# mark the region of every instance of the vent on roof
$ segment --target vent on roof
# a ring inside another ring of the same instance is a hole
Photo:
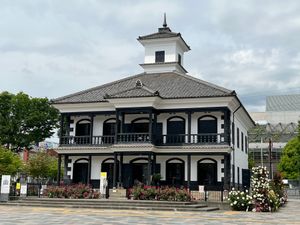
[[[142,88],[143,86],[143,82],[142,84],[141,80],[137,80],[136,83],[136,87],[138,88]]]

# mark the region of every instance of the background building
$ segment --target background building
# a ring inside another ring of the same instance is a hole
[[[298,121],[300,121],[300,94],[296,94],[292,95],[286,95],[268,96],[266,99],[266,112],[254,112],[249,114],[257,124],[256,127],[249,131],[249,149],[250,153],[249,155],[254,161],[256,165],[263,165],[269,167],[270,163],[269,152],[271,147],[272,157],[271,161],[273,166],[272,171],[276,173],[278,163],[279,163],[282,150],[289,140],[297,135],[297,131]]]

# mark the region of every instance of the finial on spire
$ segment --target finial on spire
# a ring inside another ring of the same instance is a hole
[[[166,17],[166,13],[164,13],[164,20],[163,27],[166,28],[167,26]]]

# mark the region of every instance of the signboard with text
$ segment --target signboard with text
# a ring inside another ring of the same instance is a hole
[[[2,175],[1,186],[1,194],[9,194],[10,190],[10,180],[11,176],[9,175]]]

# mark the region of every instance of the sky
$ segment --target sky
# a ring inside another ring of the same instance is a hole
[[[236,91],[247,110],[251,112],[265,110],[265,97],[271,95],[300,94],[300,0],[246,0],[236,1],[232,0],[164,1],[153,0],[149,1],[55,0],[50,1],[44,0],[0,0],[0,90],[15,93],[22,91],[33,97],[47,97],[51,99],[59,97],[129,76],[143,72],[139,64],[144,62],[144,49],[136,39],[140,36],[156,32],[163,22],[163,13],[166,12],[168,26],[175,32],[180,32],[192,50],[185,54],[184,66],[190,75]]]

